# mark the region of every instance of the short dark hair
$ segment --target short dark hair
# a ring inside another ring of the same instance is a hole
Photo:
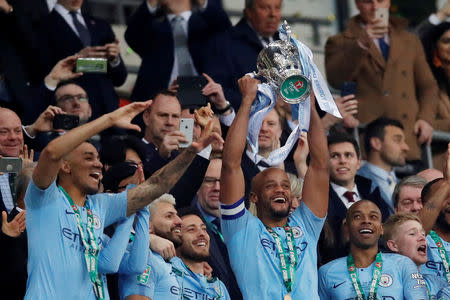
[[[353,137],[348,134],[344,132],[339,131],[335,131],[331,132],[331,130],[327,138],[328,148],[331,145],[348,142],[352,144],[354,148],[358,158],[360,157],[360,151],[359,146],[357,142]]]
[[[381,117],[377,119],[368,124],[365,130],[364,143],[365,150],[368,154],[371,150],[371,146],[370,139],[375,137],[380,139],[382,141],[384,140],[385,132],[385,127],[390,126],[398,127],[399,128],[403,130],[404,128],[402,124],[402,123],[397,120],[384,117]]]
[[[428,201],[428,197],[430,196],[431,187],[438,182],[444,179],[445,178],[437,178],[427,183],[423,188],[421,192],[421,197],[423,205],[424,204]]]
[[[163,89],[165,90],[161,90],[153,94],[154,95],[150,98],[153,99],[154,99],[161,95],[173,97],[177,97],[177,93],[169,90],[167,89]]]
[[[55,101],[57,100],[56,98],[56,94],[57,90],[58,90],[63,87],[69,85],[75,85],[85,90],[83,86],[80,85],[77,81],[73,80],[63,80],[58,83],[54,91],[55,97]]]
[[[181,218],[188,215],[194,215],[198,216],[205,224],[205,221],[203,217],[199,211],[199,210],[193,207],[187,206],[188,207],[184,207],[177,209],[178,216]]]
[[[100,157],[103,164],[114,165],[121,162],[125,161],[126,155],[126,150],[131,149],[135,151],[143,163],[145,162],[146,154],[145,148],[145,144],[138,138],[136,136],[128,135],[126,136],[122,135],[120,136],[113,136],[102,143],[102,145],[100,153]]]

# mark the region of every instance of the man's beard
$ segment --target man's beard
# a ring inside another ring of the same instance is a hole
[[[439,229],[445,232],[450,232],[450,225],[447,221],[445,217],[446,215],[446,213],[441,211],[436,221],[436,224]]]
[[[182,245],[182,240],[180,237],[179,239],[175,238],[172,231],[168,233],[159,231],[157,228],[154,228],[155,234],[160,237],[164,238],[172,242],[173,243],[175,248],[177,248]]]
[[[208,254],[199,253],[195,252],[192,248],[182,246],[180,249],[180,251],[181,257],[194,261],[199,262],[203,262],[208,260],[210,256],[208,250]]]

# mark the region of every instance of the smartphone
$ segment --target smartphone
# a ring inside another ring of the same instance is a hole
[[[76,72],[91,73],[107,73],[107,59],[103,58],[78,58],[76,62]]]
[[[179,144],[179,148],[185,148],[189,147],[192,143],[193,139],[194,119],[190,118],[181,118],[180,123],[180,132],[181,132],[185,135],[186,139],[188,142]]]
[[[355,94],[356,92],[356,83],[352,81],[347,81],[342,84],[341,91],[341,97],[347,96],[348,95]]]
[[[78,126],[79,126],[79,117],[76,115],[58,114],[54,116],[53,123],[53,128],[56,129],[70,130]]]
[[[194,109],[206,106],[209,100],[208,98],[202,94],[202,89],[206,86],[207,82],[206,78],[202,76],[179,76],[177,79],[178,89],[177,94],[180,101],[182,107],[185,108]]]
[[[385,7],[381,8],[381,7],[375,9],[375,18],[377,19],[381,19],[382,21],[380,25],[387,26],[388,26],[389,22],[389,8]]]
[[[20,172],[22,168],[22,160],[21,158],[11,157],[4,157],[0,159],[0,172],[5,173],[20,173]]]

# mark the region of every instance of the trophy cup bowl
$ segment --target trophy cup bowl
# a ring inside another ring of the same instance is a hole
[[[305,74],[303,65],[297,48],[290,40],[290,29],[285,20],[284,24],[287,34],[287,41],[279,40],[272,42],[263,49],[259,54],[257,60],[257,68],[258,72],[254,75],[263,77],[267,80],[268,84],[276,88],[277,94],[286,102],[290,104],[296,104],[308,99],[311,88],[311,82]]]

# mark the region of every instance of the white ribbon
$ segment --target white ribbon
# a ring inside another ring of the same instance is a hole
[[[319,70],[313,61],[313,55],[310,49],[304,44],[292,37],[291,41],[298,49],[304,72],[304,75],[310,79],[317,102],[322,110],[339,118],[342,118],[340,113],[328,88],[327,84]],[[258,84],[257,96],[251,107],[247,136],[247,140],[254,155],[253,161],[256,162],[256,156],[259,150],[258,138],[261,126],[265,117],[275,106],[277,97],[277,87],[273,86],[269,83]],[[269,165],[274,166],[281,164],[286,158],[298,139],[302,131],[308,132],[310,121],[311,100],[309,96],[305,101],[297,104],[291,104],[293,119],[298,120],[298,124],[293,130],[289,136],[285,144],[281,147],[272,151],[266,161]],[[279,31],[281,40],[286,40],[287,36],[282,26]],[[253,72],[246,75],[254,76]]]

